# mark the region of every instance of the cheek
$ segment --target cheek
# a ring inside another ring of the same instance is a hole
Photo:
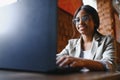
[[[88,23],[88,25],[93,31],[95,27],[94,28],[94,24],[92,20],[91,22]]]
[[[94,24],[91,24],[91,28],[94,29]]]
[[[76,27],[77,31],[79,28],[80,27],[76,25],[75,29]]]
[[[94,31],[95,26],[93,22],[91,25],[91,26]]]

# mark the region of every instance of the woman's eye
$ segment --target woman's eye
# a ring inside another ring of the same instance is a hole
[[[89,17],[87,14],[86,16],[84,16],[80,19],[83,19],[81,20],[85,22],[86,21],[90,18]]]
[[[79,22],[81,20],[78,18],[76,18],[76,22]]]
[[[73,19],[73,21],[75,24],[79,22],[80,20],[79,16],[78,18]]]

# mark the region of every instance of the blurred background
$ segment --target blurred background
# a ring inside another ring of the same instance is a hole
[[[87,4],[93,6],[98,12],[100,19],[100,26],[98,30],[101,33],[105,35],[111,35],[115,38],[116,44],[116,51],[117,61],[120,65],[120,0],[58,0],[58,7],[57,12],[58,16],[57,20],[58,32],[58,47],[57,52],[59,53],[67,44],[69,39],[74,38],[78,38],[80,37],[78,33],[74,27],[72,25],[72,20],[75,10],[81,6]],[[9,19],[8,23],[9,22],[16,22],[15,17],[16,19],[19,15],[13,13],[15,12],[11,10],[15,10],[19,13],[19,12],[16,7],[15,9],[9,10],[9,15],[11,15],[12,16],[7,16],[8,12],[4,10],[0,11],[0,14],[3,14],[1,15],[0,16],[0,22],[1,22],[0,26],[4,26],[8,24],[3,23]],[[0,7],[2,7],[9,4],[17,2],[19,0],[0,0]],[[0,35],[6,33],[6,27],[0,27]],[[9,31],[11,31],[16,28],[7,28],[8,35],[9,33]],[[5,17],[2,16],[4,15]],[[14,15],[14,18],[13,16]],[[13,20],[15,21],[12,21]]]
[[[75,10],[81,6],[82,5],[87,4],[92,6],[98,11],[100,19],[100,26],[98,30],[99,30],[99,32],[105,35],[111,35],[115,38],[116,42],[116,46],[117,54],[116,52],[117,58],[117,62],[120,63],[120,21],[119,17],[120,13],[120,0],[58,0],[58,36],[59,34],[58,41],[58,52],[59,52],[64,48],[67,43],[67,42],[70,38],[74,38],[79,37],[77,31],[75,30],[73,31],[72,20]]]

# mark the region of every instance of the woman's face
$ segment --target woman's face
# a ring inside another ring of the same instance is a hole
[[[76,23],[76,28],[80,34],[89,35],[89,34],[93,34],[94,32],[94,23],[92,17],[85,12],[84,10],[80,10],[80,13],[79,11],[76,17],[76,21],[75,25]]]

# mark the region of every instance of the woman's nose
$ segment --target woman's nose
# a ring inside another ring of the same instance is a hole
[[[79,25],[81,25],[85,23],[83,22],[85,21],[81,20],[79,21]]]
[[[80,20],[80,21],[76,23],[76,26],[80,26],[80,25],[84,24],[84,21]]]

